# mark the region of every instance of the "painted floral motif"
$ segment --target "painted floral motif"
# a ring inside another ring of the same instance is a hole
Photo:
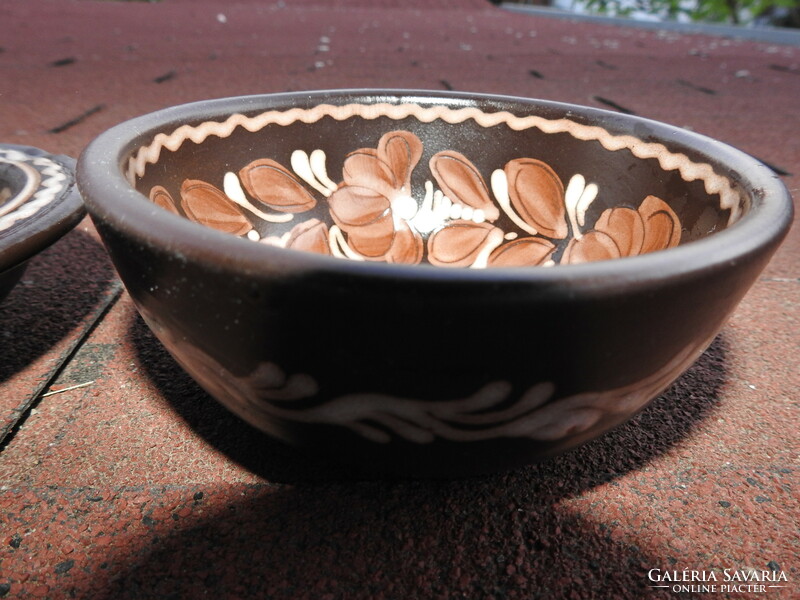
[[[397,131],[382,136],[376,150],[368,148],[358,150],[348,155],[343,166],[343,184],[328,197],[330,213],[335,223],[347,236],[346,242],[340,241],[342,249],[351,257],[398,263],[418,263],[422,261],[423,243],[420,233],[408,222],[417,212],[417,204],[411,194],[411,175],[422,154],[422,144],[416,136],[407,132]]]
[[[269,433],[280,437],[284,434],[278,423],[284,422],[342,427],[371,442],[383,444],[399,439],[418,444],[427,444],[439,440],[465,443],[508,438],[529,439],[544,442],[557,442],[580,436],[598,427],[608,427],[638,411],[665,389],[694,362],[711,342],[714,337],[686,347],[668,362],[644,379],[620,388],[559,396],[553,382],[538,382],[515,397],[510,381],[490,381],[467,397],[448,400],[430,401],[369,392],[349,393],[309,407],[308,401],[318,396],[320,389],[315,379],[307,373],[288,374],[279,366],[270,362],[262,363],[248,375],[236,377],[212,357],[193,345],[172,335],[150,314],[148,323],[185,368],[208,391],[231,409]]]
[[[493,172],[488,183],[468,157],[451,149],[433,154],[428,163],[431,178],[415,191],[412,177],[423,155],[423,143],[411,132],[397,130],[382,135],[375,148],[359,148],[345,157],[339,184],[328,178],[325,152],[296,150],[291,157],[291,171],[272,159],[257,159],[238,171],[226,173],[221,189],[209,182],[187,179],[182,183],[178,202],[161,186],[152,187],[149,198],[159,206],[207,226],[269,244],[355,260],[413,264],[425,261],[435,266],[473,268],[572,264],[632,256],[675,247],[681,240],[681,223],[667,202],[650,194],[636,206],[617,206],[605,209],[591,226],[586,222],[589,208],[602,191],[580,174],[572,175],[566,186],[550,165],[536,158],[515,158]],[[315,209],[321,201],[327,209],[327,219],[316,213],[275,235],[273,229]],[[271,223],[269,233],[263,237],[257,229],[261,222]]]
[[[46,156],[30,155],[20,150],[0,147],[0,169],[5,168],[15,169],[23,176],[24,181],[20,189],[13,193],[9,186],[0,187],[0,232],[10,228],[19,222],[31,217],[52,204],[64,190],[64,186],[70,181],[71,177],[62,166]]]

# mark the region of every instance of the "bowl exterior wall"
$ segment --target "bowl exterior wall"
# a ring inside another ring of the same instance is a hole
[[[171,354],[208,392],[248,422],[273,435],[326,457],[334,456],[370,472],[441,476],[486,472],[537,460],[576,446],[630,418],[668,386],[704,351],[763,267],[771,252],[748,257],[745,263],[706,271],[689,278],[665,280],[655,287],[622,282],[614,294],[597,295],[575,294],[567,276],[562,285],[546,286],[498,281],[494,286],[429,282],[414,289],[397,278],[334,277],[318,272],[299,273],[275,263],[272,276],[244,277],[234,269],[213,269],[155,247],[136,244],[109,223],[95,221],[116,266],[143,317]]]

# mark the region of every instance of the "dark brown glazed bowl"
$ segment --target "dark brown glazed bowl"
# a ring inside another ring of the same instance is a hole
[[[276,437],[364,472],[421,476],[452,476],[488,472],[542,459],[589,440],[629,418],[665,389],[705,350],[767,262],[789,228],[793,210],[788,192],[769,168],[727,145],[671,126],[606,111],[542,101],[465,94],[400,91],[340,91],[233,98],[178,106],[120,124],[94,141],[79,159],[78,182],[89,210],[142,317],[177,360],[208,392],[245,420]]]
[[[0,302],[6,297],[23,274],[29,259],[52,244],[75,226],[85,214],[82,200],[77,191],[74,178],[75,160],[65,156],[55,156],[37,148],[16,145],[4,144],[0,146]]]

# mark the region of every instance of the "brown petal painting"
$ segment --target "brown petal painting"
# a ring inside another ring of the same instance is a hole
[[[452,222],[447,226],[434,233],[428,240],[428,260],[432,265],[451,267],[466,267],[472,265],[487,244],[498,245],[503,239],[503,231],[488,223],[476,223],[469,221],[461,220]]]
[[[286,244],[286,248],[313,252],[331,255],[328,234],[328,230],[325,224],[317,219],[312,219],[296,225],[291,231],[288,240]]]
[[[603,212],[595,225],[594,230],[605,233],[613,239],[617,246],[621,256],[634,256],[640,254],[644,238],[644,223],[639,212],[630,208],[619,207],[607,209]]]
[[[275,210],[290,213],[304,212],[313,208],[316,204],[316,200],[300,183],[292,174],[278,163],[269,159],[260,159],[250,163],[239,171],[239,176],[245,188],[250,195]]]
[[[220,190],[208,183],[198,180],[190,180],[186,179],[181,186],[181,205],[187,217],[201,224],[229,233],[242,236],[254,228],[244,215],[238,205],[231,200]]]
[[[550,258],[555,248],[554,244],[544,239],[532,237],[527,237],[509,242],[499,247],[490,255],[489,266],[496,267],[527,266],[534,266],[542,264]]]
[[[395,182],[399,185],[405,187],[406,191],[410,193],[410,183],[412,171],[419,161],[422,154],[423,148],[421,141],[412,133],[405,131],[394,131],[386,134],[380,139],[378,146],[378,155],[391,169],[395,177]]]
[[[679,219],[672,209],[662,200],[652,195],[645,198],[638,210],[644,224],[644,238],[641,253],[645,253],[673,247],[679,244],[681,236],[681,227]]]
[[[508,183],[508,193],[513,207],[524,221],[535,228],[538,232],[552,239],[563,239],[569,234],[565,217],[564,188],[560,178],[547,164],[535,159],[524,158],[509,161],[504,168]]]
[[[579,238],[573,238],[569,243],[561,259],[561,264],[574,264],[618,258],[621,256],[618,246],[612,237],[601,231],[592,231]]]
[[[160,186],[156,186],[151,189],[149,197],[152,202],[164,209],[175,214],[180,214],[172,197],[164,187]]]
[[[493,222],[499,217],[499,209],[490,198],[488,189],[484,180],[473,164],[463,155],[454,151],[445,151],[435,154],[430,161],[430,169],[441,190],[451,201],[461,203],[476,209],[482,210],[487,220]]]
[[[335,191],[328,199],[331,214],[335,221],[342,227],[351,226],[362,226],[390,216],[390,201],[383,195],[369,188],[356,186],[344,186]]]
[[[362,149],[347,155],[343,167],[343,176],[346,186],[352,186],[368,188],[386,197],[391,197],[394,191],[399,189],[399,185],[390,166],[378,157],[377,151],[372,149]]]
[[[419,264],[422,260],[424,248],[424,243],[419,233],[413,230],[404,223],[394,234],[394,238],[390,249],[386,256],[386,262],[392,263],[411,264]]]
[[[342,226],[342,230],[347,233],[347,239],[351,248],[363,256],[373,260],[382,259],[391,248],[394,240],[395,232],[392,217],[389,215],[364,226],[348,227]]]
[[[340,188],[328,198],[330,213],[336,223],[347,234],[350,247],[360,254],[371,259],[383,257],[391,248],[394,235],[394,226],[389,199],[370,188],[346,185]]]

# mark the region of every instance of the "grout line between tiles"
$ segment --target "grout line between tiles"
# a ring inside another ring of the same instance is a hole
[[[761,277],[759,281],[766,282],[793,283],[800,283],[800,277],[795,278],[787,277]]]
[[[120,298],[124,288],[120,280],[114,280],[111,285],[109,294],[105,302],[95,309],[89,318],[87,323],[71,345],[62,355],[58,363],[48,376],[35,390],[15,411],[20,415],[10,423],[0,430],[0,454],[9,445],[21,427],[30,415],[32,410],[36,408],[45,396],[45,392],[60,376],[100,323]]]

